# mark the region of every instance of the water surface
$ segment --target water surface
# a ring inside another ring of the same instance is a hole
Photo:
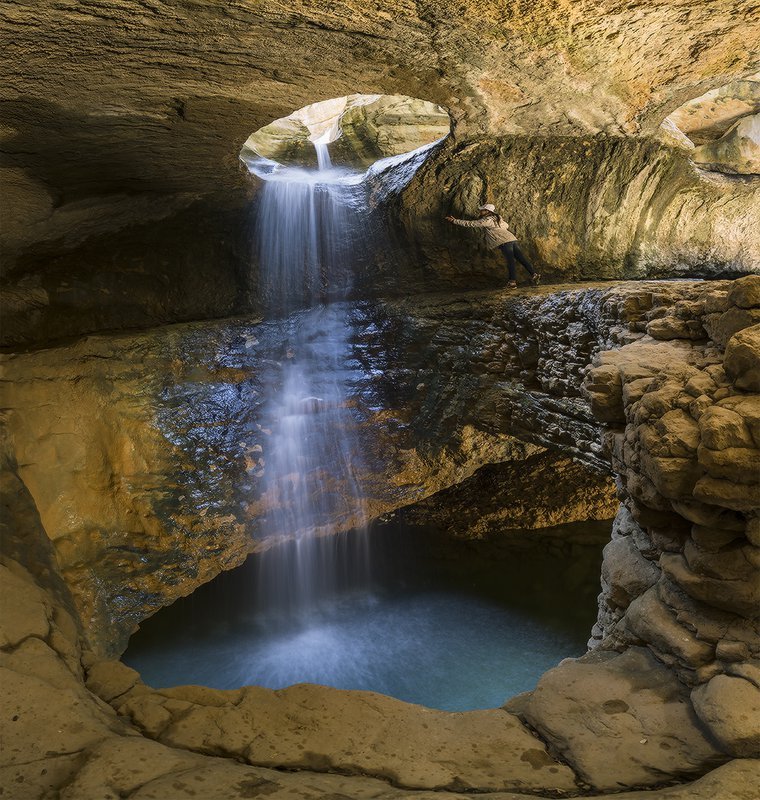
[[[498,543],[450,543],[430,532],[377,528],[367,535],[373,576],[351,577],[351,550],[357,547],[350,534],[324,539],[325,547],[346,547],[346,568],[340,581],[298,610],[265,603],[255,587],[261,556],[253,556],[244,566],[219,578],[146,621],[132,640],[123,660],[141,672],[144,682],[157,687],[194,683],[225,689],[255,684],[277,689],[301,682],[375,691],[447,711],[496,707],[515,694],[532,689],[540,675],[564,658],[582,655],[595,617],[601,549],[609,535],[610,523],[575,523],[545,532],[517,533]]]

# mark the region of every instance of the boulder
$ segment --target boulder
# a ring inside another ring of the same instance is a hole
[[[656,583],[660,574],[659,568],[641,554],[632,537],[628,536],[615,539],[605,546],[602,567],[602,579],[606,585],[608,599],[611,604],[620,608],[625,608],[636,598]]]
[[[706,684],[694,689],[691,697],[697,715],[726,752],[741,758],[760,758],[760,688],[752,682],[739,677],[724,675],[717,675]]]
[[[688,693],[672,671],[656,660],[647,649],[635,647],[620,655],[603,651],[564,663],[544,675],[523,707],[523,716],[596,790],[616,790],[632,786],[650,786],[660,783],[664,774],[699,774],[724,758],[704,734],[689,702]]]
[[[704,318],[704,324],[711,339],[721,347],[726,347],[730,339],[738,332],[750,327],[758,325],[760,321],[760,308],[752,308],[746,309],[737,307],[733,307],[721,315],[710,315]]]
[[[736,332],[727,343],[724,364],[727,373],[732,379],[736,387],[753,392],[760,392],[760,324]]]
[[[733,282],[727,296],[728,302],[741,308],[755,308],[760,307],[760,275],[748,275]]]
[[[717,405],[706,410],[699,420],[699,434],[704,445],[713,450],[720,450],[731,447],[746,448],[751,448],[755,446],[752,436],[742,416],[724,405]]]
[[[714,649],[708,642],[702,641],[687,627],[680,622],[674,610],[664,603],[660,598],[656,587],[653,587],[632,602],[624,619],[625,627],[640,641],[649,644],[659,653],[674,657],[693,669],[707,664],[713,660]]]

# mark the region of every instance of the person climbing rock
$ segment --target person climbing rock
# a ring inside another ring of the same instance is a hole
[[[528,272],[532,285],[537,285],[540,281],[540,276],[533,267],[518,245],[517,238],[509,229],[508,225],[496,211],[495,206],[489,203],[479,207],[479,218],[472,220],[462,220],[449,215],[444,218],[448,221],[459,226],[483,229],[487,246],[491,249],[500,249],[506,261],[509,273],[508,287],[513,288],[517,287],[515,267],[515,260],[519,261]]]

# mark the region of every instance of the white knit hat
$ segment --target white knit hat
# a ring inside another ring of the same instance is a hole
[[[480,205],[479,210],[484,210],[492,212],[496,212],[496,209],[494,205],[489,203],[489,204]]]

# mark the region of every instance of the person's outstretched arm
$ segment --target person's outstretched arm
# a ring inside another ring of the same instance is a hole
[[[448,216],[444,218],[450,222],[459,226],[475,228],[480,227],[491,227],[491,218],[487,217],[479,219],[467,220],[458,219],[452,216]]]

